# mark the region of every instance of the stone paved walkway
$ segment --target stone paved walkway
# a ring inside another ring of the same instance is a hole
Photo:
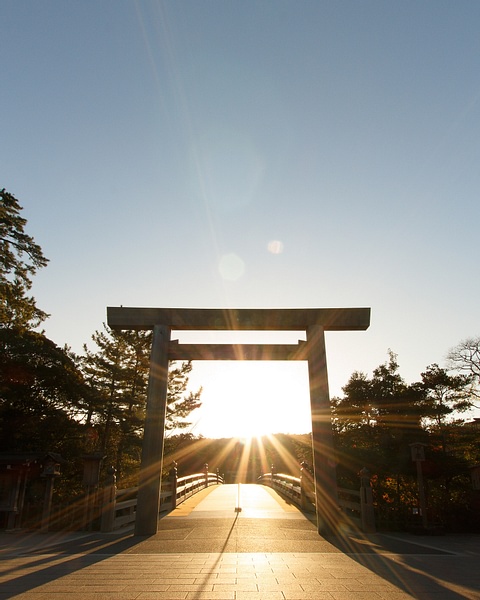
[[[209,600],[375,600],[432,599],[443,600],[480,599],[480,536],[457,536],[427,537],[378,535],[369,537],[348,536],[327,540],[318,536],[315,526],[296,509],[279,498],[268,488],[241,485],[239,508],[237,485],[210,488],[189,500],[160,521],[159,534],[146,538],[134,537],[130,531],[119,534],[37,534],[21,533],[0,535],[0,599],[51,600],[158,600],[162,599]]]

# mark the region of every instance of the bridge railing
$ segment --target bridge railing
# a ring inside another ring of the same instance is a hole
[[[302,505],[302,490],[301,479],[287,474],[279,473],[267,473],[262,475],[258,478],[257,483],[269,486],[278,491],[285,496],[293,500],[294,503],[303,508]]]
[[[109,478],[103,490],[103,508],[101,518],[101,532],[111,532],[131,524],[135,521],[136,513],[138,488],[132,488],[117,490],[115,484],[115,472],[109,474]],[[213,473],[206,471],[177,478],[176,466],[171,471],[168,480],[162,481],[160,497],[160,512],[171,510],[196,493],[211,485],[218,485],[224,483],[223,477],[218,473]]]
[[[202,472],[178,478],[176,481],[176,495],[175,506],[173,506],[172,500],[173,492],[172,490],[168,496],[168,498],[172,509],[179,504],[199,491],[211,485],[223,484],[224,482],[222,477],[218,473]]]
[[[360,490],[355,490],[338,487],[338,504],[344,515],[347,523],[365,532],[375,532],[375,519],[371,486],[369,473],[367,469],[363,469],[360,473]],[[312,473],[307,469],[302,467],[301,478],[281,473],[275,473],[272,467],[272,472],[261,475],[257,480],[258,484],[268,485],[294,502],[303,511],[315,511],[315,496]]]

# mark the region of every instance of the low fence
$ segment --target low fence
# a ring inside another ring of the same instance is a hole
[[[111,473],[103,492],[103,509],[101,519],[101,532],[111,532],[131,524],[135,521],[136,513],[138,488],[133,488],[121,490],[116,490],[114,473]],[[160,512],[170,511],[196,493],[207,487],[224,483],[223,477],[218,473],[209,473],[207,468],[204,472],[196,473],[178,478],[175,466],[171,471],[168,480],[162,481],[160,497]]]
[[[372,533],[376,531],[372,492],[368,469],[363,469],[360,473],[360,490],[355,490],[343,488],[338,488],[338,504],[346,518],[346,521],[364,532]],[[261,475],[257,480],[259,484],[268,485],[292,501],[304,511],[315,511],[315,496],[312,472],[303,467],[299,478],[286,474],[274,472],[273,467],[271,472]]]

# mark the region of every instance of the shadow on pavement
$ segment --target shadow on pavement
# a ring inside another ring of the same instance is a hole
[[[359,534],[328,538],[329,542],[358,563],[416,598],[436,598],[443,600],[480,599],[480,576],[478,570],[480,555],[480,536],[465,536],[463,543],[460,540],[455,548],[446,535],[440,542],[427,538],[418,538],[406,539],[406,535],[400,537],[385,534],[367,535]]]
[[[19,594],[33,590],[40,586],[76,572],[101,561],[113,554],[121,553],[141,542],[143,538],[135,538],[130,533],[121,537],[98,534],[82,535],[48,534],[44,535],[39,534],[19,533],[0,535],[0,560],[7,557],[11,559],[17,557],[23,559],[17,563],[13,560],[6,562],[0,562],[0,577],[8,577],[8,581],[1,584],[1,599],[14,598]]]
[[[197,552],[222,553],[235,552],[259,552],[318,553],[320,563],[325,553],[343,553],[372,572],[416,598],[446,600],[479,599],[480,581],[480,536],[444,536],[440,539],[422,538],[415,536],[378,534],[374,535],[350,534],[326,539],[317,534],[315,525],[309,521],[265,519],[246,519],[238,515],[227,519],[202,519],[197,522],[185,519],[164,520],[157,535],[136,538],[131,532],[120,534],[49,534],[45,535],[22,533],[0,535],[0,557],[11,559],[0,563],[0,576],[9,580],[2,584],[1,599],[8,599],[100,562],[111,556],[122,554],[151,554]]]

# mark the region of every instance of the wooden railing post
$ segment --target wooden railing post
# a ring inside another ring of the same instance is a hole
[[[105,533],[109,533],[114,530],[116,503],[116,469],[112,466],[107,469],[107,476],[103,492],[102,512],[101,519],[101,532]]]
[[[205,463],[204,467],[205,479],[205,488],[209,487],[208,486],[209,480],[208,463]]]
[[[376,529],[373,501],[373,496],[370,481],[370,473],[367,468],[363,468],[359,473],[361,482],[360,491],[361,519],[363,532],[368,533],[375,533]]]
[[[171,469],[169,474],[171,485],[172,496],[171,501],[171,506],[172,510],[176,508],[177,502],[177,465],[176,461],[173,461]]]
[[[301,492],[301,506],[302,510],[312,509],[312,504],[315,505],[314,491],[313,476],[312,472],[308,464],[304,460],[301,464],[300,482]]]
[[[275,470],[273,462],[271,465],[271,487],[274,488],[274,476]]]

